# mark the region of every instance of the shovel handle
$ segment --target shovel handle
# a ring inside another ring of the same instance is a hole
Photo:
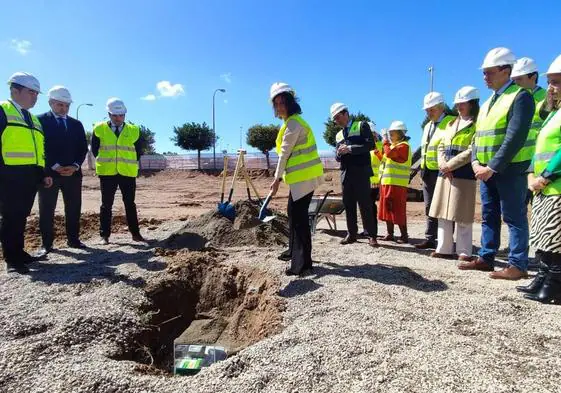
[[[242,159],[243,161],[243,152],[240,152],[238,157],[234,173],[232,180],[228,198],[228,203],[230,203],[233,195],[234,187],[239,170],[240,166],[240,162]],[[241,160],[240,159],[241,156]]]
[[[224,198],[225,188],[227,176],[228,160],[228,156],[224,156],[224,163],[223,176],[221,186],[221,203],[225,202],[224,201]]]

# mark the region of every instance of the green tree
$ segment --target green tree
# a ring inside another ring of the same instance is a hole
[[[266,157],[267,165],[268,170],[270,166],[269,154],[270,150],[274,148],[276,143],[276,139],[279,131],[279,126],[271,124],[269,125],[256,124],[249,128],[247,132],[246,140],[247,144],[257,149],[263,153]]]
[[[156,154],[155,143],[155,133],[148,128],[140,124],[140,141],[143,155],[144,154],[152,155]]]
[[[170,139],[174,142],[176,146],[188,151],[196,150],[198,154],[198,169],[201,170],[200,159],[201,151],[209,149],[213,144],[215,140],[215,136],[214,133],[205,122],[201,124],[193,122],[187,123],[179,127],[174,127],[173,131],[175,135]]]
[[[323,124],[326,126],[323,136],[325,141],[330,145],[336,147],[336,134],[342,129],[329,117],[327,121]],[[350,114],[351,121],[366,121],[370,122],[372,120],[368,116],[364,114],[359,111],[357,114]]]

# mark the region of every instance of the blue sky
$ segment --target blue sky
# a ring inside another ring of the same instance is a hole
[[[449,103],[457,89],[468,84],[480,88],[484,99],[488,96],[479,67],[487,51],[496,46],[510,47],[518,57],[534,57],[543,73],[560,51],[559,30],[560,0],[548,0],[532,3],[517,0],[469,1],[387,1],[274,1],[147,1],[67,1],[28,0],[16,3],[3,0],[5,13],[0,24],[0,77],[6,80],[15,71],[28,71],[38,76],[45,93],[53,84],[63,84],[71,90],[75,103],[71,111],[75,116],[76,104],[88,102],[95,106],[80,108],[80,117],[87,129],[105,116],[105,101],[112,96],[122,97],[128,108],[128,119],[156,131],[157,151],[182,151],[169,140],[173,127],[189,121],[212,123],[212,92],[222,87],[228,92],[216,95],[216,132],[221,137],[216,149],[228,148],[231,152],[239,147],[240,126],[244,130],[256,123],[276,123],[268,99],[269,86],[274,82],[283,81],[294,86],[301,101],[304,117],[312,126],[321,149],[329,149],[322,136],[330,105],[337,100],[347,103],[352,112],[361,111],[373,118],[380,129],[396,119],[406,121],[414,146],[419,144],[422,100],[429,88],[428,66],[435,66],[435,90],[442,92]],[[48,109],[47,98],[43,94],[33,112],[38,114]]]

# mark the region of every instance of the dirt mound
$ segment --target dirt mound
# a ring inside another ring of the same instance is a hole
[[[82,213],[80,223],[80,235],[82,241],[93,237],[99,236],[99,214],[95,213]],[[35,250],[41,246],[41,237],[39,225],[39,216],[32,216],[28,221],[25,236],[25,241],[26,249],[31,250]],[[66,244],[65,218],[61,215],[55,215],[54,224],[55,237],[54,246],[59,247]],[[125,215],[114,215],[112,221],[112,233],[119,233],[127,232],[128,228]],[[162,222],[162,220],[151,218],[139,218],[139,225],[150,230],[156,229]]]
[[[142,332],[130,338],[113,358],[120,360],[134,360],[147,366],[136,367],[137,372],[154,374],[154,367],[170,372],[172,368],[174,339],[179,343],[218,344],[226,347],[229,355],[280,331],[282,324],[281,312],[285,309],[285,302],[278,297],[279,281],[264,272],[252,267],[238,267],[223,263],[229,255],[218,252],[203,252],[163,250],[158,250],[168,261],[167,275],[147,284],[145,291],[153,306],[144,311],[149,321]]]
[[[258,206],[248,201],[242,201],[235,204],[236,216],[233,222],[221,215],[215,210],[210,211],[196,218],[189,221],[179,230],[168,238],[165,244],[167,248],[177,249],[186,248],[192,250],[201,250],[207,247],[231,247],[255,245],[263,247],[275,245],[286,245],[288,241],[288,218],[279,212],[275,212],[276,218],[268,223],[261,223],[257,218],[259,211]]]

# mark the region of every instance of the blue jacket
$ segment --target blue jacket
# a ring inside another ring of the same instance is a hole
[[[88,150],[87,141],[85,131],[81,122],[71,117],[67,116],[66,121],[66,129],[60,127],[53,113],[50,111],[38,116],[43,128],[45,143],[45,170],[51,176],[61,176],[51,168],[56,164],[63,166],[68,166],[75,165],[80,168],[84,161]],[[74,175],[81,176],[81,170],[79,169]]]

